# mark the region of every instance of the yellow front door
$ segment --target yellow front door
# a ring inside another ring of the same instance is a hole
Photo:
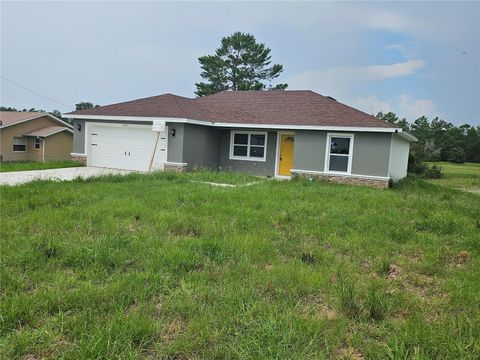
[[[291,170],[293,166],[294,144],[294,135],[281,135],[279,167],[279,175],[286,176],[291,176]]]

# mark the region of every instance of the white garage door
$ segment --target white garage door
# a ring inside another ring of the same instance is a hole
[[[158,133],[153,131],[151,125],[101,124],[89,123],[87,131],[88,141],[87,165],[91,166],[143,171],[147,171],[154,151]],[[153,163],[152,170],[163,170],[164,164],[167,160],[167,128],[165,131],[160,133]]]

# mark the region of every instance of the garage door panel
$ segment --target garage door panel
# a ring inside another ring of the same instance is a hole
[[[141,171],[147,171],[154,149],[156,141],[157,133],[152,131],[150,126],[135,126],[90,124],[89,131],[89,152],[87,162],[89,166],[107,167]],[[156,170],[163,170],[163,166],[167,158],[167,131],[160,134],[160,136],[153,163],[152,168]]]

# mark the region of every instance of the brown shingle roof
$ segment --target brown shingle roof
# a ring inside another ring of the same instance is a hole
[[[19,122],[27,120],[36,118],[47,115],[47,113],[43,112],[27,112],[7,111],[0,111],[0,116],[1,126],[11,125],[16,123]]]
[[[73,132],[68,127],[62,126],[47,126],[42,128],[34,130],[24,134],[24,136],[28,136],[47,137],[51,135],[52,135],[61,131],[68,130],[69,132]]]
[[[338,102],[330,97],[323,96],[311,91],[302,90],[298,91],[227,91],[194,99],[168,94],[119,103],[71,113],[77,115],[133,116],[146,117],[162,117],[183,118],[213,122],[272,125],[300,125],[323,126],[362,127],[380,127],[387,128],[398,127],[373,116]]]

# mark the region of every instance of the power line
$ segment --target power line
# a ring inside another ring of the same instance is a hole
[[[72,109],[72,106],[67,105],[49,97],[41,94],[22,85],[0,74],[0,77],[5,80],[19,87],[36,95],[51,101],[64,107],[70,110]]]

